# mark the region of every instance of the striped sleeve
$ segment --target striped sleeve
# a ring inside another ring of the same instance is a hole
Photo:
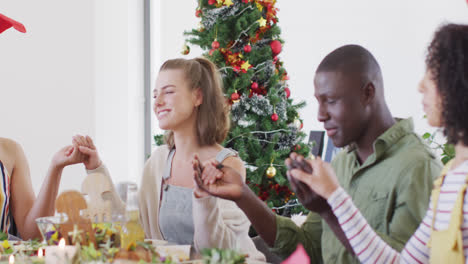
[[[429,216],[427,214],[415,233],[410,239],[403,250],[401,254],[385,243],[370,226],[367,221],[353,203],[351,197],[340,187],[329,197],[328,202],[337,218],[339,223],[350,243],[356,255],[361,263],[429,263],[429,251],[426,245],[429,238],[430,230],[430,226],[426,226]]]

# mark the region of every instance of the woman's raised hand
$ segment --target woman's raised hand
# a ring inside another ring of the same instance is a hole
[[[228,166],[223,165],[214,160],[210,160],[204,163],[204,166],[200,166],[200,162],[196,154],[192,163],[194,168],[194,179],[198,189],[217,197],[234,201],[240,199],[243,193],[244,180],[240,173]]]
[[[51,165],[57,168],[62,169],[67,166],[83,162],[84,158],[85,160],[85,155],[80,152],[75,146],[68,146],[64,147],[54,154]]]
[[[74,136],[72,141],[74,146],[76,146],[81,153],[84,154],[83,164],[84,164],[86,169],[89,170],[93,170],[101,166],[102,162],[98,154],[98,152],[92,140],[89,136],[75,135],[77,136]]]

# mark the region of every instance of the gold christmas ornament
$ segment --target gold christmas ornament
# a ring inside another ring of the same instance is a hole
[[[258,22],[260,27],[265,27],[267,22],[267,20],[262,17],[258,20],[256,21]]]
[[[299,118],[295,118],[293,122],[294,126],[298,129],[300,129],[302,124],[301,120]]]
[[[198,30],[199,32],[203,32],[205,29],[202,23],[200,21],[198,25]]]
[[[270,164],[270,168],[269,166],[268,169],[267,168],[266,173],[267,177],[272,178],[276,175],[276,168],[272,165],[274,164]]]
[[[182,48],[181,54],[185,55],[189,54],[190,50],[190,47],[188,45],[184,44]]]
[[[244,62],[241,66],[241,69],[247,71],[251,66],[252,65],[248,62],[250,61],[248,61]]]

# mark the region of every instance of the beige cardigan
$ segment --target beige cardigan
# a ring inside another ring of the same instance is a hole
[[[199,199],[192,195],[192,201],[194,228],[195,232],[194,237],[194,244],[197,251],[204,248],[226,248],[235,249],[245,254],[248,254],[251,259],[265,261],[264,255],[258,251],[248,234],[250,223],[248,219],[242,211],[237,206],[234,202],[209,196]],[[168,147],[165,145],[156,148],[145,164],[139,192],[139,204],[141,221],[147,238],[158,239],[163,239],[158,223],[160,195],[162,183],[162,178],[169,151]],[[100,170],[109,176],[104,166],[92,171],[93,172]],[[119,200],[118,195],[114,192],[114,201]],[[119,202],[114,202],[115,206],[120,207]]]

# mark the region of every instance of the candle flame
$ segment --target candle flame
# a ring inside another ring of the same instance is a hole
[[[15,259],[14,255],[10,255],[9,260],[9,264],[14,264],[15,263]]]
[[[60,249],[65,249],[65,245],[66,245],[64,238],[61,238],[59,242],[59,245],[58,245]]]
[[[39,248],[38,253],[38,257],[41,258],[44,256],[44,253],[42,248]]]

